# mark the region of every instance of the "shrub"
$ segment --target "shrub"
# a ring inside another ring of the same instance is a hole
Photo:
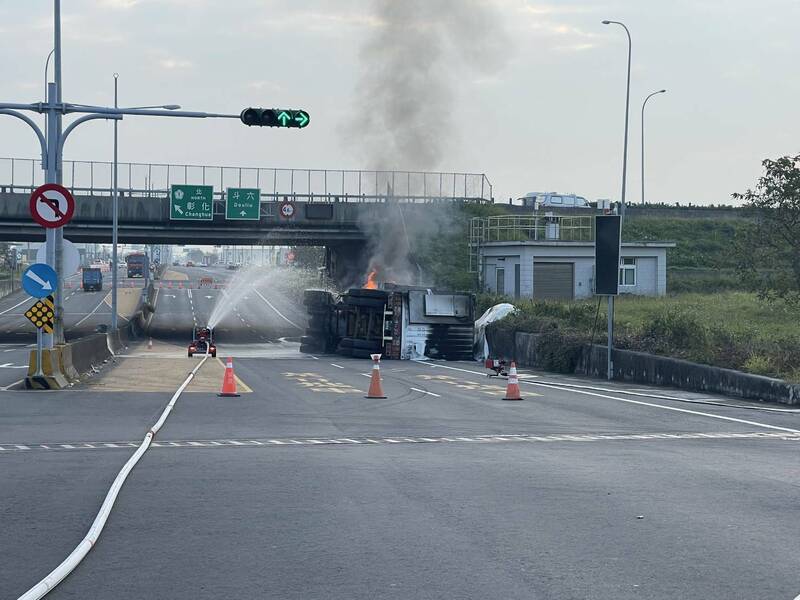
[[[561,373],[574,373],[576,367],[587,340],[581,336],[561,330],[555,323],[542,331],[537,341],[536,352],[537,363],[540,368],[550,371]]]
[[[643,324],[641,335],[660,353],[684,350],[689,355],[705,354],[708,347],[708,333],[706,328],[700,320],[689,311],[669,307],[654,315]]]
[[[744,364],[744,370],[750,373],[769,376],[774,374],[775,370],[769,358],[757,354],[749,357]]]

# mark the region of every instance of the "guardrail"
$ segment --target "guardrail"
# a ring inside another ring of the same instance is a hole
[[[163,197],[173,184],[191,184],[214,185],[217,198],[223,198],[225,189],[232,187],[260,188],[263,198],[317,201],[374,202],[394,201],[423,203],[455,200],[478,203],[492,202],[492,186],[485,174],[432,172],[302,169],[240,167],[147,163],[119,163],[118,184],[123,195],[142,197]],[[111,195],[113,163],[101,161],[63,161],[63,182],[75,195]],[[0,157],[0,189],[19,192],[31,190],[44,182],[41,164],[37,159]]]

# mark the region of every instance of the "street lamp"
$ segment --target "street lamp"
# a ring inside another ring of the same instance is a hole
[[[118,121],[114,119],[113,148],[113,181],[112,204],[112,279],[111,302],[111,330],[115,332],[118,328],[118,231],[119,209],[118,166]],[[175,104],[165,104],[152,106],[130,107],[124,110],[148,110],[152,109],[179,110],[182,106]],[[114,72],[114,108],[118,110],[118,84],[119,74]],[[147,272],[144,277],[147,278]]]
[[[615,24],[620,26],[625,30],[628,40],[627,76],[626,93],[625,120],[624,139],[623,162],[622,187],[621,194],[621,215],[624,220],[626,203],[626,185],[627,163],[628,134],[629,112],[630,87],[631,71],[631,61],[632,43],[630,33],[625,24],[619,21],[603,20],[603,25]]]
[[[645,113],[645,107],[648,101],[651,97],[659,94],[666,93],[667,89],[663,89],[651,93],[644,99],[641,111],[641,204],[645,205],[645,121],[644,117]]]

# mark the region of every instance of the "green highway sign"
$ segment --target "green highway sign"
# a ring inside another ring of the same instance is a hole
[[[184,185],[172,184],[170,195],[170,220],[213,220],[213,186],[199,185]]]
[[[228,188],[226,195],[226,211],[225,215],[227,220],[260,220],[260,190],[257,188]]]

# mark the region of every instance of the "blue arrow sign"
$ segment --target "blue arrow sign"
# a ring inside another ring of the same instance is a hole
[[[46,264],[42,263],[35,263],[27,268],[22,275],[22,284],[25,291],[31,296],[38,298],[43,298],[54,293],[57,286],[57,275],[53,268]]]

